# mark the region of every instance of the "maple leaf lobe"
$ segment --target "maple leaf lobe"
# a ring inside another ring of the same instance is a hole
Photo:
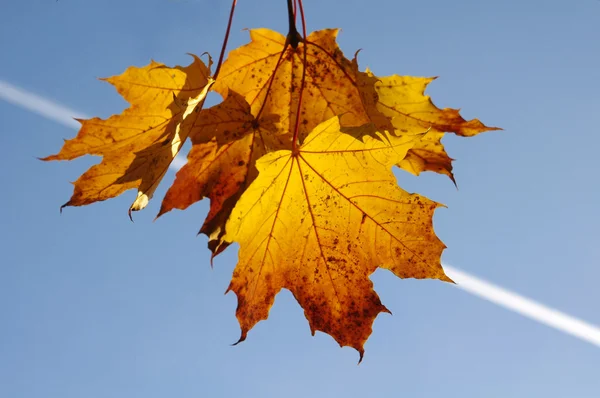
[[[499,130],[499,128],[485,126],[479,119],[464,120],[457,109],[447,108],[441,109],[435,106],[425,91],[427,87],[435,78],[429,78],[395,75],[384,77],[377,77],[367,68],[367,72],[359,72],[359,79],[365,88],[363,91],[371,95],[365,95],[366,100],[372,101],[379,112],[392,123],[394,132],[399,135],[417,132],[428,132],[408,153],[407,158],[398,163],[399,167],[413,174],[418,175],[424,171],[431,171],[446,175],[456,184],[452,170],[452,159],[447,154],[441,141],[447,131],[463,137],[469,137],[488,131]],[[381,121],[386,119],[377,118],[372,121],[377,124],[379,128],[386,128]]]
[[[114,115],[105,120],[97,118],[81,121],[82,125],[76,137],[66,141],[58,154],[49,156],[41,160],[70,160],[87,154],[103,156],[101,163],[93,166],[75,181],[73,195],[63,207],[85,205],[115,197],[132,188],[138,188],[138,194],[129,211],[145,207],[166,172],[169,165],[187,138],[187,130],[184,125],[184,117],[191,113],[190,108],[197,106],[203,99],[213,82],[208,68],[198,57],[194,56],[190,66],[170,68],[153,61],[145,67],[130,67],[122,75],[106,78],[131,105],[119,115]]]

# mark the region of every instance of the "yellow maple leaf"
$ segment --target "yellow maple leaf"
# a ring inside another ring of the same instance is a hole
[[[103,156],[102,162],[86,171],[74,184],[74,192],[70,200],[62,206],[80,206],[114,197],[131,188],[138,188],[138,194],[129,211],[140,210],[146,206],[170,164],[181,148],[195,122],[195,118],[213,81],[210,75],[210,68],[194,55],[190,66],[170,68],[154,61],[142,68],[130,67],[121,75],[104,79],[115,86],[116,90],[132,105],[120,115],[114,115],[105,120],[94,118],[81,121],[82,126],[76,138],[67,140],[59,153],[47,157],[42,160],[70,160],[88,154]]]
[[[414,143],[416,137],[404,136],[399,137],[367,127],[345,129],[342,134],[338,118],[334,117],[316,127],[297,151],[280,151],[269,153],[257,162],[258,177],[241,196],[227,223],[225,240],[240,243],[239,260],[229,288],[238,296],[237,317],[242,328],[241,342],[256,323],[266,318],[275,296],[283,288],[289,289],[303,308],[313,333],[317,330],[330,334],[340,345],[353,347],[363,354],[363,345],[370,334],[373,321],[380,312],[387,311],[374,291],[369,277],[378,266],[388,269],[401,278],[434,278],[449,281],[440,264],[440,256],[444,246],[433,232],[432,217],[438,204],[416,194],[410,194],[398,187],[390,167],[401,161]]]

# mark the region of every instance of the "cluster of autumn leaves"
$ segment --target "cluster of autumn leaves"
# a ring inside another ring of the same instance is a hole
[[[444,174],[453,179],[451,162],[440,140],[446,131],[468,137],[490,129],[477,120],[465,121],[455,109],[438,109],[423,92],[432,79],[403,76],[378,77],[369,71],[359,71],[357,60],[346,59],[336,43],[337,30],[315,31],[296,45],[281,34],[267,29],[250,30],[251,42],[231,52],[214,80],[210,68],[195,56],[190,66],[170,68],[154,62],[144,68],[130,67],[121,75],[107,79],[131,105],[123,113],[104,120],[97,118],[84,120],[76,138],[66,141],[60,152],[44,160],[69,160],[87,154],[102,156],[102,162],[90,168],[74,184],[74,193],[65,206],[78,206],[109,199],[135,187],[138,194],[129,211],[144,209],[183,143],[189,138],[193,144],[186,164],[179,170],[162,203],[159,216],[173,209],[183,209],[208,196],[211,206],[201,231],[208,236],[213,257],[233,242],[240,243],[239,259],[228,290],[234,291],[238,299],[237,315],[242,331],[240,342],[257,322],[266,319],[276,294],[283,288],[289,289],[303,308],[313,334],[317,329],[331,335],[340,345],[355,347],[361,355],[376,315],[386,311],[368,278],[379,267],[388,269],[401,278],[435,278],[448,281],[439,261],[444,245],[433,232],[432,217],[438,203],[399,188],[391,169],[394,165],[417,175],[425,170]],[[225,99],[213,107],[201,109],[208,91],[217,92]]]

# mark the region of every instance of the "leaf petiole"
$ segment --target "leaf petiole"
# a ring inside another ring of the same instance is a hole
[[[292,151],[294,155],[298,155],[298,146],[299,142],[298,138],[300,121],[301,109],[306,78],[307,52],[307,48],[306,43],[303,47],[303,62],[302,75],[299,94],[298,106],[296,114],[296,121],[294,129],[292,144]],[[303,34],[307,38],[305,17],[304,13],[302,0],[297,0],[298,6],[300,12],[302,24]],[[288,4],[289,6],[292,0],[288,0]],[[294,22],[294,30],[295,28],[295,20]],[[298,32],[295,33],[299,36]],[[289,41],[289,35],[288,38]]]
[[[231,28],[236,5],[237,5],[237,0],[233,0],[232,3],[228,23],[225,36],[223,42],[219,58],[216,69],[214,74],[213,79],[216,80],[220,71],[226,49],[227,44]]]
[[[289,27],[289,31],[287,37],[287,42],[295,49],[298,47],[299,43],[303,41],[303,40],[296,28],[296,2],[293,0],[287,0],[288,12]]]

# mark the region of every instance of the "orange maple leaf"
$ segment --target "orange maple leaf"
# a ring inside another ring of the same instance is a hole
[[[130,211],[145,207],[169,165],[188,136],[193,141],[187,164],[180,170],[162,202],[159,216],[173,209],[183,209],[208,196],[211,207],[200,231],[209,236],[209,246],[215,256],[235,241],[240,244],[239,259],[229,289],[238,296],[237,317],[241,327],[241,342],[256,323],[267,318],[276,294],[283,288],[290,290],[304,310],[313,334],[318,330],[330,334],[340,345],[354,347],[362,355],[376,315],[388,311],[374,291],[369,276],[379,267],[388,269],[401,278],[430,278],[450,282],[439,261],[445,246],[434,233],[432,219],[438,203],[399,188],[391,169],[395,165],[417,175],[423,171],[433,171],[453,177],[451,160],[440,141],[446,132],[468,137],[493,129],[475,119],[467,121],[453,108],[438,109],[424,92],[431,78],[400,76],[376,77],[371,71],[359,71],[357,58],[347,60],[336,43],[337,30],[327,29],[300,36],[294,26],[293,0],[288,0],[290,31],[287,37],[267,29],[251,30],[251,42],[233,51],[222,64],[228,32],[213,80],[208,67],[195,57],[191,66],[170,68],[154,62],[143,68],[129,68],[123,75],[108,79],[132,105],[120,115],[104,120],[96,118],[84,121],[77,138],[67,141],[60,153],[44,160],[66,160],[87,154],[103,155],[102,162],[86,171],[76,182],[73,196],[66,205],[82,205],[113,197],[132,187],[139,191]],[[200,110],[209,89],[222,94],[224,101],[210,108]],[[301,0],[296,0],[304,20]]]
[[[202,111],[199,116],[199,120],[191,131],[190,136],[193,146],[188,156],[188,162],[178,171],[175,181],[166,194],[158,216],[175,208],[184,209],[207,196],[211,200],[209,212],[200,231],[210,237],[209,246],[213,252],[224,249],[221,239],[225,231],[224,226],[235,203],[241,194],[256,177],[258,173],[255,166],[256,160],[270,151],[285,149],[291,138],[278,135],[278,131],[274,125],[275,119],[271,117],[262,117],[259,121],[250,113],[250,107],[242,96],[231,91],[222,103]]]
[[[81,206],[115,197],[132,188],[138,188],[137,196],[129,212],[144,209],[172,161],[179,151],[194,124],[207,92],[214,81],[210,77],[210,69],[195,55],[190,66],[170,68],[154,61],[142,68],[130,67],[122,75],[104,79],[115,86],[117,91],[132,105],[122,113],[104,120],[97,118],[81,120],[82,126],[76,138],[67,140],[59,153],[47,157],[42,160],[71,160],[87,154],[103,156],[102,162],[92,167],[74,183],[74,192],[70,200],[62,206]]]

